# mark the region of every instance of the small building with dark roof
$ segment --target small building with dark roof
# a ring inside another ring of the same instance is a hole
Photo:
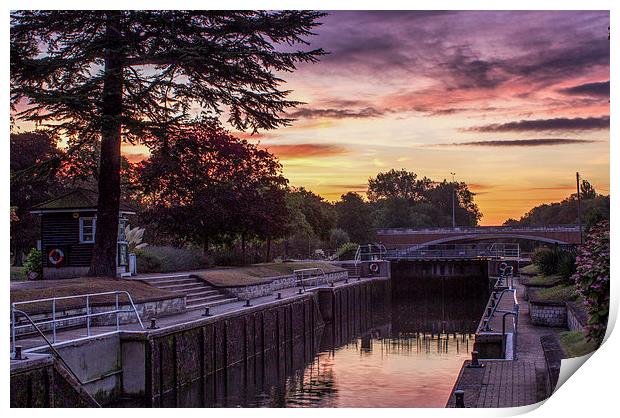
[[[95,241],[98,194],[93,191],[85,189],[77,189],[70,192],[32,207],[30,212],[41,216],[41,249],[43,256],[43,279],[67,278],[83,276],[88,273]],[[135,209],[121,201],[119,213],[119,229],[117,251],[117,274],[123,275],[129,272],[129,261],[128,246],[124,232],[127,221],[126,216],[136,213]]]

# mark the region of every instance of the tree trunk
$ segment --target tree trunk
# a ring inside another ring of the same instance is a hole
[[[98,206],[94,249],[89,272],[89,276],[116,277],[116,264],[119,216],[120,192],[121,123],[123,82],[123,74],[122,45],[120,33],[120,11],[110,11],[107,16],[106,42],[103,92],[102,105],[102,125],[101,132],[102,136],[98,186]]]
[[[265,262],[270,262],[271,258],[271,237],[267,237],[266,244],[266,258]]]
[[[242,265],[245,265],[246,263],[246,240],[245,233],[242,233],[241,236],[242,255]]]
[[[208,234],[205,233],[203,236],[203,255],[204,255],[208,254],[209,250],[209,238]]]
[[[23,253],[22,246],[18,244],[14,245],[13,253],[14,257],[13,262],[13,266],[18,267],[22,267],[23,265]]]

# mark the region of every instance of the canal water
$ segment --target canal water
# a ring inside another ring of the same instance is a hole
[[[313,334],[312,342],[303,341],[291,342],[291,346],[277,352],[273,350],[263,355],[209,376],[205,381],[190,385],[160,400],[159,406],[175,407],[445,407],[463,361],[469,357],[473,346],[473,335],[488,296],[486,278],[479,278],[473,286],[471,278],[425,278],[417,280],[392,278],[393,283],[384,303],[373,306],[369,312],[359,312],[364,318],[353,318],[327,325]]]

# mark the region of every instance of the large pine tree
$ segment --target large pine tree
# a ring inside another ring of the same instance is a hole
[[[232,126],[241,130],[273,129],[291,123],[282,112],[300,103],[286,99],[290,91],[281,89],[282,80],[278,74],[293,71],[299,62],[314,62],[324,53],[321,49],[299,50],[295,46],[304,46],[323,13],[308,11],[88,11],[19,11],[11,13],[11,103],[18,118],[37,122],[68,138],[70,150],[95,141],[101,141],[98,183],[98,225],[90,275],[114,277],[120,194],[120,158],[122,141],[160,147],[169,134],[196,115],[197,108],[206,116],[226,117]]]

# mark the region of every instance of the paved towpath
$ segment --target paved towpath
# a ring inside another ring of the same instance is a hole
[[[465,406],[471,408],[486,408],[513,407],[529,405],[543,400],[547,395],[547,389],[545,385],[546,373],[545,359],[540,339],[542,335],[557,334],[565,329],[561,328],[540,327],[531,324],[529,313],[529,304],[522,299],[524,287],[516,282],[517,296],[520,310],[519,317],[517,347],[517,360],[481,360],[484,368],[468,368],[469,360],[464,363],[454,388],[463,390]],[[455,399],[452,395],[448,402],[447,407],[454,407]]]
[[[259,306],[265,306],[275,303],[280,303],[283,301],[276,299],[278,293],[280,293],[283,300],[296,298],[300,297],[297,286],[289,288],[278,290],[271,295],[256,298],[251,300],[251,307],[245,307],[245,301],[237,301],[213,307],[209,310],[211,317],[216,317],[234,312],[241,311]],[[185,323],[190,323],[194,321],[204,320],[204,310],[192,310],[179,314],[167,316],[157,319],[156,324],[159,329],[174,326]],[[86,327],[74,329],[64,330],[57,331],[57,342],[61,342],[71,340],[88,337]],[[45,346],[45,342],[41,337],[33,336],[18,338],[18,345],[22,346],[24,351]],[[335,288],[354,285],[356,283],[386,278],[375,278],[349,279],[347,284],[344,280],[333,283]],[[95,327],[91,327],[91,336],[114,332],[117,328],[114,326],[99,326]],[[121,330],[126,331],[144,332],[138,324],[121,325]],[[145,318],[141,318],[147,332],[151,322]],[[318,288],[307,288],[306,293],[314,291]],[[46,333],[46,337],[51,340],[51,333]],[[329,288],[329,285],[322,285],[321,288]]]

